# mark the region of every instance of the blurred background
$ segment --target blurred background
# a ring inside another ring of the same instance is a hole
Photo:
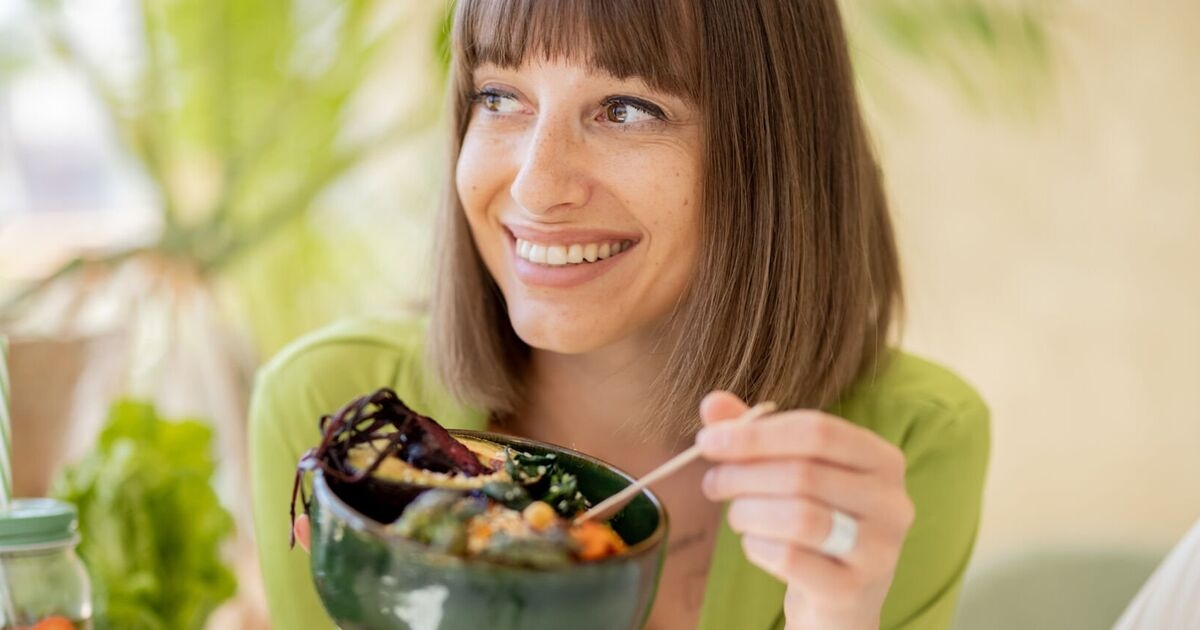
[[[292,338],[341,316],[418,309],[428,290],[430,233],[445,162],[443,106],[446,2],[413,0],[0,0],[0,333],[10,335],[17,495],[67,497],[80,504],[86,558],[112,615],[99,627],[265,627],[251,550],[243,416],[254,369]],[[981,390],[993,409],[994,446],[983,523],[958,625],[964,628],[1107,627],[1164,552],[1200,514],[1200,115],[1199,43],[1200,3],[1193,1],[842,0],[864,101],[893,202],[909,297],[904,346],[955,368]],[[192,564],[171,561],[181,545],[194,549]],[[196,520],[169,539],[153,533]],[[186,604],[197,612],[185,620],[170,615]],[[184,591],[161,586],[181,579],[195,584]],[[188,439],[164,438],[183,425]],[[142,458],[121,457],[118,442]],[[145,426],[166,426],[150,440]]]

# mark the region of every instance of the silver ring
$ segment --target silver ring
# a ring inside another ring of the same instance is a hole
[[[856,545],[857,541],[859,525],[855,518],[835,508],[832,512],[832,525],[829,533],[819,547],[820,552],[828,556],[839,559],[843,559],[851,553]]]

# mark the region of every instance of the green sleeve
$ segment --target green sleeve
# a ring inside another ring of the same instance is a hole
[[[250,412],[251,477],[256,541],[264,587],[273,628],[334,628],[317,597],[311,579],[307,555],[300,549],[289,549],[289,501],[295,467],[300,456],[318,437],[314,405],[309,401],[300,380],[291,377],[291,370],[267,369],[259,373],[252,398]],[[306,417],[313,421],[298,422]]]
[[[364,322],[340,325],[299,340],[284,350],[259,372],[252,397],[249,421],[252,485],[255,531],[261,571],[273,627],[294,630],[334,627],[315,594],[307,555],[302,549],[289,549],[289,506],[295,469],[300,455],[319,441],[318,418],[336,410],[353,398],[388,385],[416,410],[439,419],[457,419],[448,424],[477,428],[478,417],[458,406],[436,386],[422,363],[422,328],[419,322],[389,324]]]
[[[989,453],[988,410],[977,397],[971,396],[954,408],[936,408],[925,410],[925,421],[913,424],[902,445],[908,458],[907,485],[909,494],[916,507],[916,517],[904,544],[893,584],[882,612],[881,627],[890,630],[949,629],[951,625],[963,577],[973,550],[982,505],[982,490]]]

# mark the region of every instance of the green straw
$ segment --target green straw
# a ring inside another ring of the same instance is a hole
[[[7,362],[8,339],[0,334],[0,512],[8,509],[12,498],[11,447],[11,424],[9,408],[9,398],[10,392]],[[15,626],[17,622],[6,567],[0,563],[0,611],[3,615],[2,625],[6,627]]]
[[[8,339],[0,334],[0,509],[6,509],[10,504],[12,497],[11,434],[10,395],[9,375],[7,365]]]

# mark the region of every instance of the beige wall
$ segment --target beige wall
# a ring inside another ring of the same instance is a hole
[[[971,111],[945,89],[900,66],[895,69],[912,100],[906,114],[875,112],[876,138],[889,179],[907,271],[910,311],[907,346],[955,367],[981,389],[993,409],[994,447],[979,555],[988,557],[1028,542],[1059,541],[1169,545],[1200,515],[1200,68],[1200,3],[1193,0],[1066,2],[1055,34],[1063,53],[1052,100],[1034,122]]]

